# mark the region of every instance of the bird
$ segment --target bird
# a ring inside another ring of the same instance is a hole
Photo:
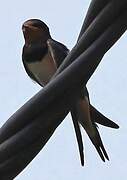
[[[65,45],[53,39],[50,34],[49,27],[42,21],[38,19],[29,19],[23,23],[22,28],[25,43],[23,47],[22,55],[22,59],[24,67],[28,76],[42,87],[46,86],[47,83],[51,80],[53,76],[68,54],[69,50]],[[101,125],[113,128],[119,128],[119,126],[99,112],[95,107],[91,105],[88,91],[86,87],[83,88],[78,92],[76,97],[74,100],[74,104],[70,110],[73,122],[78,143],[81,162],[82,167],[84,165],[84,161],[83,142],[81,133],[80,128],[80,124],[82,125],[96,149],[102,160],[105,161],[105,159],[109,160],[109,158],[101,139],[98,129],[97,123],[101,124]]]

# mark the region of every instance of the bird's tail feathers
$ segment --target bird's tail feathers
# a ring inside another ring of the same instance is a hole
[[[87,97],[84,97],[84,99],[81,99],[78,101],[76,106],[78,115],[78,120],[85,130],[89,137],[96,149],[102,160],[105,161],[105,157],[108,161],[109,159],[109,158],[102,142],[100,135],[98,131],[95,123],[91,121],[90,112],[90,106],[89,101]]]
[[[79,152],[81,161],[81,165],[84,166],[84,150],[83,145],[82,136],[79,124],[77,115],[76,110],[76,109],[74,106],[71,111],[71,114],[74,127],[75,131],[78,144]]]

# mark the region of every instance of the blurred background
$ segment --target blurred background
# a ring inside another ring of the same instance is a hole
[[[126,170],[127,164],[127,146],[126,142],[127,136],[127,111],[126,107],[127,101],[127,50],[126,52],[127,32],[122,37],[105,56],[103,60],[89,82],[87,87],[88,87],[92,104],[97,108],[105,115],[119,124],[120,129],[116,130],[99,126],[99,130],[101,134],[106,149],[109,154],[110,160],[109,162],[103,163],[100,159],[93,146],[84,131],[82,131],[85,149],[85,167],[81,167],[75,135],[70,116],[69,115],[57,129],[52,137],[40,153],[19,176],[17,176],[16,180],[63,180],[67,179],[80,180],[85,179],[104,180],[111,179],[120,180],[120,177],[124,179],[127,174]],[[1,85],[0,94],[0,126],[19,108],[29,99],[41,89],[38,85],[32,82],[25,72],[22,62],[22,49],[24,42],[21,27],[23,22],[30,18],[38,18],[44,21],[50,27],[50,31],[53,38],[67,45],[70,50],[73,47],[76,41],[87,10],[91,0],[70,1],[66,0],[62,1],[56,0],[52,1],[48,0],[44,1],[39,0],[33,1],[27,0],[18,1],[14,0],[10,1],[5,0],[1,2],[0,11],[0,15],[1,19],[0,24],[0,81]]]

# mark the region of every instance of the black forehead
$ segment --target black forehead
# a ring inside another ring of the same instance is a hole
[[[25,22],[26,23],[30,24],[36,27],[48,29],[47,30],[49,29],[47,25],[42,21],[38,19],[31,19]]]

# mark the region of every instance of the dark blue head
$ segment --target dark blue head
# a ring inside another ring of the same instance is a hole
[[[22,26],[23,34],[24,34],[25,42],[28,44],[35,42],[40,41],[44,42],[48,40],[47,39],[51,38],[48,26],[42,21],[38,19],[32,19],[25,21]]]

